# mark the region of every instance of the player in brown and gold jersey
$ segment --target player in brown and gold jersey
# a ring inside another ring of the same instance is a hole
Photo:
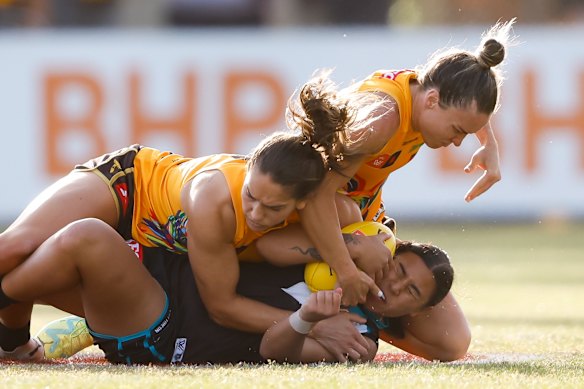
[[[413,71],[377,71],[363,81],[349,88],[382,98],[386,102],[377,111],[377,120],[353,134],[356,144],[351,155],[346,156],[342,170],[331,171],[314,196],[310,198],[300,213],[302,225],[322,257],[327,259],[336,272],[343,290],[343,304],[350,305],[363,302],[371,292],[369,276],[379,280],[389,268],[384,257],[363,257],[359,263],[354,263],[344,245],[334,201],[335,195],[339,191],[348,195],[357,202],[365,219],[379,221],[384,215],[381,199],[381,190],[390,173],[408,163],[416,154],[422,145],[435,149],[452,145],[459,146],[467,135],[475,134],[482,144],[465,168],[466,173],[479,168],[485,171],[464,197],[469,202],[486,191],[500,179],[498,146],[489,122],[498,105],[501,78],[496,68],[504,59],[506,46],[514,20],[507,23],[498,23],[486,33],[476,53],[458,49],[451,49],[437,53],[422,67]],[[464,316],[450,294],[444,302],[444,318],[434,315],[437,322],[451,323],[458,336],[457,341],[450,343],[451,351],[444,359],[454,359],[465,353],[470,341],[470,335]],[[293,99],[289,105],[289,128],[308,126],[298,105]]]

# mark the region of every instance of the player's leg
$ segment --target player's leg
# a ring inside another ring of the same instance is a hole
[[[74,355],[78,352],[93,345],[93,339],[85,323],[83,307],[83,303],[80,286],[70,290],[43,297],[42,300],[35,301],[35,304],[51,305],[65,312],[73,314],[47,323],[33,337],[43,345],[44,359],[67,358]]]
[[[111,224],[116,223],[117,217],[115,204],[112,196],[104,182],[93,173],[83,173],[79,172],[69,174],[48,188],[37,197],[8,229],[0,235],[0,274],[4,274],[22,262],[49,236],[71,221],[90,216],[99,217]],[[29,331],[32,308],[31,304],[26,303],[12,306],[0,311],[0,346],[6,350],[13,350],[17,347],[27,342],[30,337]]]
[[[163,290],[137,259],[134,253],[117,232],[99,219],[85,219],[70,224],[48,239],[32,254],[28,260],[5,276],[1,284],[2,290],[7,297],[17,301],[31,301],[75,288],[80,288],[84,314],[91,328],[97,332],[117,337],[129,335],[149,328],[160,316],[166,304],[166,296]]]
[[[36,197],[12,225],[0,235],[0,275],[4,274],[27,259],[42,242],[61,228],[73,221],[89,217],[99,218],[112,226],[119,224],[120,201],[128,200],[131,204],[132,175],[133,160],[139,147],[131,146],[89,161],[58,181]],[[0,312],[0,347],[13,348],[18,339],[30,337],[28,329],[32,307],[29,303],[18,306],[14,305]],[[129,189],[125,191],[114,191],[113,187],[114,183],[121,188]],[[119,197],[125,195],[125,199]]]
[[[0,236],[0,274],[4,274],[11,270],[21,263],[38,248],[42,242],[57,231],[73,221],[90,217],[101,219],[112,226],[116,225],[118,216],[114,198],[108,185],[95,173],[73,171],[47,188],[32,201],[19,216]]]
[[[0,274],[4,274],[26,259],[46,238],[71,221],[90,215],[103,218],[109,222],[115,223],[117,218],[115,204],[113,198],[104,182],[92,173],[72,173],[56,182],[35,198],[11,226],[0,235]],[[0,347],[10,350],[28,339],[28,331],[32,307],[31,303],[12,306],[0,312]]]

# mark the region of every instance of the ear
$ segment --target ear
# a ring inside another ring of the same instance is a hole
[[[426,92],[425,99],[425,107],[429,109],[433,109],[438,106],[439,100],[439,93],[437,89],[431,88]]]
[[[296,202],[296,208],[297,210],[301,210],[305,208],[306,204],[306,200],[301,200]]]

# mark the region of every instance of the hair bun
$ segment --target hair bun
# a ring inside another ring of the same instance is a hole
[[[494,67],[500,64],[504,60],[505,54],[505,46],[495,39],[491,38],[486,40],[483,44],[482,49],[478,55],[477,60],[480,65],[489,68]]]

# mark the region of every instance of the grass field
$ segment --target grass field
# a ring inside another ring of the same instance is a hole
[[[236,387],[248,388],[291,387],[314,388],[357,387],[510,388],[575,388],[584,386],[584,224],[569,224],[549,222],[524,225],[489,224],[485,225],[443,225],[399,224],[399,238],[431,241],[448,250],[456,270],[455,293],[466,313],[473,331],[473,339],[468,358],[462,361],[444,364],[407,359],[399,355],[391,346],[383,344],[380,349],[382,356],[378,362],[359,365],[258,366],[148,367],[115,367],[105,364],[71,362],[58,364],[0,366],[0,383],[3,388],[64,388],[125,387],[129,388]],[[47,321],[60,316],[59,312],[43,307],[34,311],[33,331]]]

